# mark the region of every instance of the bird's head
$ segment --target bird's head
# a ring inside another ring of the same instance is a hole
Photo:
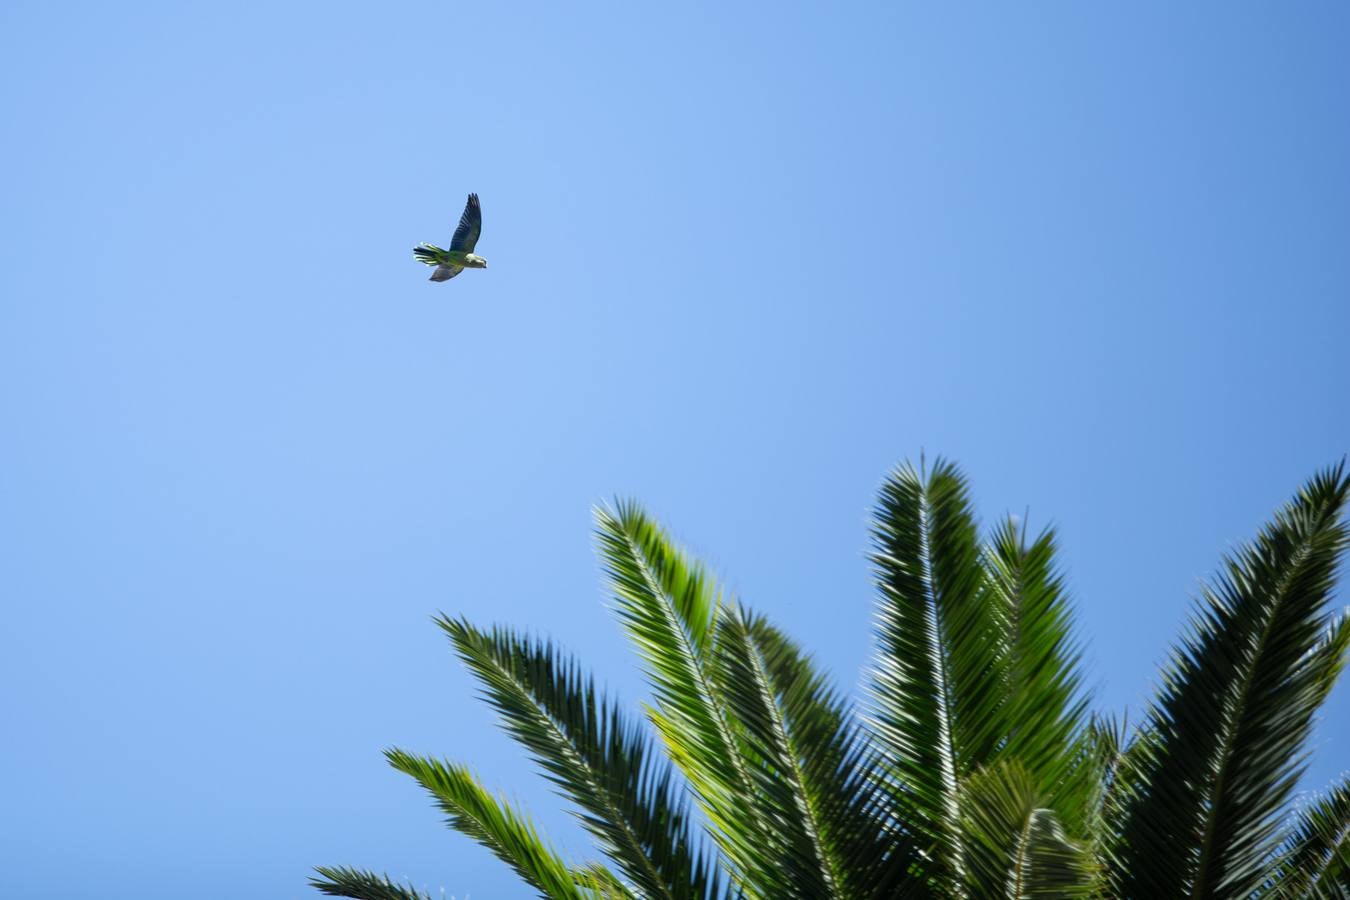
[[[480,256],[473,254],[467,254],[464,258],[465,264],[469,267],[486,269],[488,266],[487,260]]]

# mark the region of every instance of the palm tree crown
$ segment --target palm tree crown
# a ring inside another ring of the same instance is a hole
[[[517,739],[571,804],[604,860],[568,862],[541,837],[527,814],[487,791],[466,767],[398,750],[386,751],[390,764],[419,781],[457,829],[488,847],[543,897],[780,900],[784,898],[1277,898],[1350,896],[1350,780],[1295,807],[1312,721],[1346,661],[1350,616],[1331,607],[1337,570],[1350,538],[1344,515],[1350,483],[1343,464],[1314,477],[1206,586],[1141,721],[1134,728],[1090,711],[1053,531],[1030,536],[1010,518],[981,536],[962,473],[941,460],[930,468],[900,467],[885,482],[874,517],[872,557],[877,580],[876,649],[858,705],[831,687],[793,641],[726,593],[631,502],[596,510],[597,537],[619,618],[642,659],[654,699],[642,718],[632,717],[572,659],[548,641],[443,616],[436,620]],[[325,894],[374,900],[425,900],[424,895],[370,871],[321,867],[312,883]]]

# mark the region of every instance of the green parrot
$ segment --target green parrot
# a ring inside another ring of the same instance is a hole
[[[473,252],[481,231],[481,212],[478,195],[472,192],[468,197],[465,208],[448,250],[426,243],[419,244],[413,251],[416,259],[428,265],[437,266],[429,279],[436,282],[446,281],[456,276],[465,268],[487,268],[487,260]]]

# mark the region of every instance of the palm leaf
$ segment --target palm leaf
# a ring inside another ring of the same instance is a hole
[[[592,892],[596,900],[633,900],[635,893],[611,871],[600,863],[591,863],[573,869],[572,875],[575,883],[584,889]]]
[[[1350,648],[1350,610],[1342,610],[1331,615],[1324,632],[1311,654],[1307,664],[1312,675],[1313,702],[1318,707],[1326,700],[1347,662],[1347,652]]]
[[[1038,795],[1034,776],[1016,761],[1006,761],[971,775],[963,784],[963,827],[967,835],[969,896],[1021,900],[1025,898],[1069,898],[1090,896],[1095,883],[1090,853],[1067,838],[1053,810],[1046,807]]]
[[[347,867],[315,867],[319,877],[310,879],[310,885],[327,895],[351,898],[358,900],[431,900],[430,896],[410,888],[404,888],[391,881],[387,876]]]
[[[596,509],[597,538],[620,618],[641,655],[656,698],[656,708],[648,711],[671,757],[694,790],[733,879],[748,895],[769,897],[784,896],[791,888],[771,849],[777,842],[776,830],[760,817],[756,787],[738,750],[736,728],[714,686],[711,655],[712,625],[721,603],[719,591],[702,570],[693,565],[637,505],[621,503],[614,509]]]
[[[1267,883],[1280,839],[1279,827],[1288,800],[1304,766],[1306,741],[1314,713],[1340,670],[1343,652],[1326,646],[1327,608],[1339,561],[1348,543],[1342,515],[1350,486],[1343,465],[1313,478],[1255,539],[1226,562],[1225,570],[1205,591],[1186,638],[1175,652],[1147,724],[1157,735],[1156,757],[1146,772],[1126,821],[1115,880],[1125,896],[1247,898]]]
[[[578,884],[575,873],[540,836],[528,817],[490,794],[465,767],[416,756],[397,749],[386,751],[386,756],[393,767],[410,775],[422,785],[446,813],[451,826],[487,847],[539,891],[541,896],[556,900],[593,898],[593,892]]]
[[[1083,758],[1080,737],[1085,725],[1087,702],[1082,690],[1079,669],[1081,651],[1074,635],[1070,608],[1061,577],[1055,569],[1055,534],[1047,529],[1028,544],[1024,533],[1010,518],[997,527],[985,549],[986,597],[1000,619],[1006,647],[1003,663],[1005,700],[989,718],[998,735],[997,748],[978,761],[985,766],[997,759],[1015,759],[1034,780],[1040,796],[1053,799],[1053,805],[1073,831],[1082,831],[1097,777],[1092,767],[1079,764]]]
[[[778,824],[771,852],[791,891],[784,896],[825,899],[842,897],[843,863],[821,820],[822,807],[828,802],[816,785],[808,782],[803,773],[800,752],[786,726],[762,653],[753,639],[743,611],[738,605],[722,606],[718,616],[714,678],[737,725],[746,766],[755,784],[755,802],[763,808],[763,817]]]
[[[435,621],[446,631],[463,660],[484,685],[486,697],[502,715],[511,734],[530,750],[549,778],[581,809],[580,820],[643,897],[676,900],[710,900],[721,895],[716,860],[699,853],[685,804],[681,802],[670,764],[654,754],[644,728],[627,720],[617,704],[599,694],[592,680],[583,676],[578,665],[545,642],[532,641],[504,629],[483,632],[463,621],[441,617]]]
[[[1350,896],[1350,782],[1342,781],[1334,789],[1300,812],[1294,831],[1287,844],[1287,859],[1284,869],[1290,876],[1281,887],[1296,889],[1280,895],[1285,897],[1303,896],[1344,899]]]
[[[920,860],[911,835],[888,816],[889,809],[873,775],[882,763],[866,730],[860,727],[847,703],[838,696],[794,642],[760,616],[743,614],[744,629],[781,715],[782,725],[797,757],[803,789],[810,794],[810,804],[823,845],[827,847],[844,896],[868,898],[926,896],[921,880],[913,876]]]
[[[1350,780],[1342,780],[1334,788],[1299,812],[1292,831],[1282,849],[1278,873],[1271,896],[1284,900],[1299,898],[1337,898],[1350,897]]]
[[[991,605],[982,594],[983,575],[974,519],[963,476],[953,465],[939,461],[928,476],[907,465],[895,471],[883,486],[874,524],[874,560],[881,597],[877,617],[878,646],[870,684],[871,720],[897,790],[895,800],[900,814],[930,841],[938,873],[953,888],[963,880],[958,778],[997,748],[1004,656],[999,650],[1002,636]]]

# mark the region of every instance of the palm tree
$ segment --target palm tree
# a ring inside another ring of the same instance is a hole
[[[488,847],[545,898],[983,898],[987,897],[1276,898],[1350,896],[1350,780],[1302,804],[1293,803],[1314,717],[1346,660],[1350,615],[1329,609],[1338,566],[1350,539],[1344,515],[1350,484],[1344,464],[1316,476],[1208,583],[1137,727],[1091,712],[1079,671],[1079,648],[1050,530],[1031,537],[1010,518],[980,537],[963,474],[941,461],[930,469],[902,466],[887,479],[875,512],[873,557],[878,588],[876,651],[858,707],[828,684],[792,640],[727,594],[635,504],[597,510],[598,542],[621,621],[640,654],[654,697],[643,717],[633,717],[551,642],[443,616],[437,620],[516,740],[525,746],[592,836],[604,861],[565,861],[538,832],[526,813],[488,792],[465,766],[393,749],[386,758],[423,785],[456,828]],[[312,883],[325,894],[376,900],[425,900],[424,895],[371,872],[321,867]]]

